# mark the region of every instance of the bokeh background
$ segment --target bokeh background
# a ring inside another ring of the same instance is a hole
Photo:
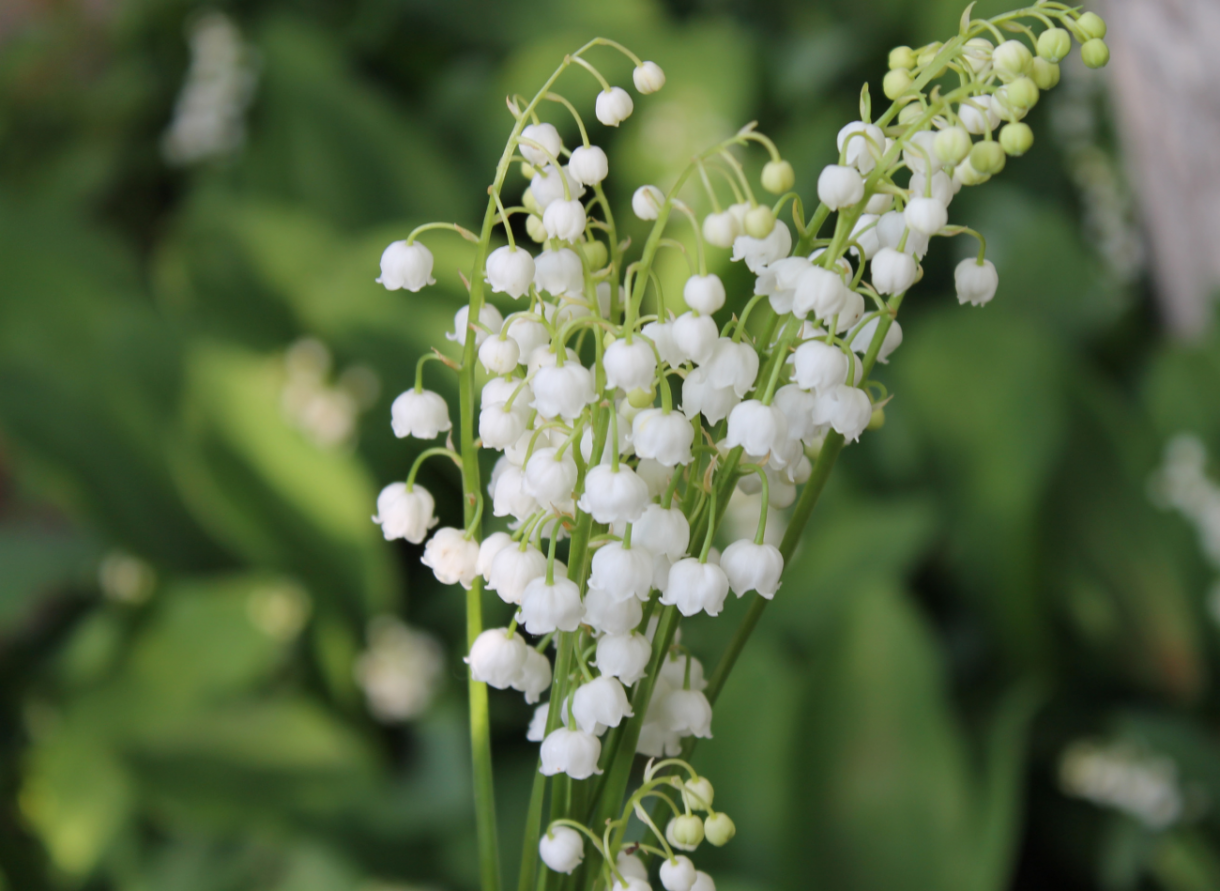
[[[611,157],[610,193],[623,203],[639,183],[667,181],[695,148],[755,118],[795,166],[806,204],[867,79],[878,96],[888,48],[954,34],[960,0],[554,0],[239,0],[207,6],[172,0],[4,0],[0,15],[0,887],[17,891],[459,891],[476,887],[464,694],[463,598],[417,564],[421,549],[384,541],[369,518],[379,487],[403,476],[421,445],[392,438],[388,403],[411,383],[415,359],[451,329],[469,247],[444,233],[431,239],[439,284],[415,296],[374,285],[381,248],[430,218],[477,224],[510,121],[503,97],[533,90],[566,52],[596,34],[617,38],[665,67],[670,82],[617,131],[591,126]],[[1122,98],[1074,58],[1031,116],[1037,146],[993,182],[958,196],[952,216],[985,232],[1002,281],[998,298],[983,311],[955,304],[951,268],[971,245],[938,243],[902,318],[907,341],[878,374],[893,394],[884,428],[846,451],[787,578],[717,705],[714,738],[695,755],[740,831],[731,845],[699,856],[722,890],[945,891],[1220,888],[1220,717],[1215,706],[1220,560],[1220,341],[1202,324],[1168,326],[1147,226],[1118,137]],[[515,694],[492,694],[505,876],[511,877],[536,748],[523,739],[529,711]],[[717,620],[689,621],[684,641],[711,666],[745,601]],[[457,473],[434,462],[424,471],[445,520],[455,520]],[[592,108],[593,81],[573,71],[559,85],[583,110]],[[737,309],[752,281],[713,250]],[[629,69],[607,52],[603,70],[623,84]],[[428,383],[452,397],[455,390],[434,364]],[[508,614],[493,594],[489,622]]]

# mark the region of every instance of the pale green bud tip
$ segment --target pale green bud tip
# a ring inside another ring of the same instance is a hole
[[[917,64],[921,66],[925,66],[931,63],[944,45],[938,42],[930,44],[922,49],[918,54],[917,59]]]
[[[1037,51],[1040,58],[1051,63],[1058,63],[1069,54],[1071,47],[1071,36],[1066,30],[1059,28],[1048,28],[1039,37],[1037,41]]]
[[[732,839],[736,832],[735,823],[723,812],[713,814],[707,817],[704,823],[705,834],[708,841],[715,846],[722,846]]]
[[[1036,105],[1039,98],[1039,90],[1033,81],[1027,77],[1022,77],[1015,80],[1005,88],[1008,102],[1019,109],[1028,109]]]
[[[1060,82],[1060,69],[1058,64],[1047,61],[1040,57],[1034,60],[1031,73],[1031,78],[1040,90],[1050,90]]]
[[[1092,12],[1086,12],[1079,17],[1077,25],[1087,38],[1100,40],[1106,36],[1107,28],[1105,21],[1098,15]]]
[[[744,226],[747,236],[758,239],[763,239],[770,235],[775,226],[775,217],[769,206],[759,205],[752,208],[746,213]]]
[[[795,183],[795,175],[791,164],[785,160],[773,160],[764,166],[761,176],[761,181],[764,188],[773,194],[780,195],[791,189]]]
[[[886,97],[891,100],[895,100],[909,89],[913,82],[908,71],[904,69],[896,69],[888,72],[883,80],[883,91]]]
[[[655,397],[655,388],[650,388],[647,390],[637,388],[628,392],[627,397],[629,403],[633,408],[640,409],[647,408],[653,404]]]
[[[548,237],[541,218],[532,214],[526,218],[526,227],[527,233],[533,241],[540,244],[546,241]]]
[[[996,47],[992,55],[993,66],[999,73],[1012,77],[1022,76],[1032,61],[1032,54],[1028,48],[1023,42],[1016,40],[1008,40]]]
[[[918,102],[910,102],[902,107],[898,115],[899,124],[905,125],[911,123],[923,113],[923,109]]]
[[[999,144],[993,141],[984,140],[975,144],[970,152],[969,159],[971,167],[980,174],[993,175],[1000,172],[1005,164],[1005,153]]]
[[[710,809],[714,800],[714,789],[707,777],[697,777],[684,782],[685,793],[684,798],[691,809],[705,811]]]
[[[1093,38],[1084,43],[1081,50],[1082,60],[1087,67],[1095,69],[1103,67],[1108,63],[1110,56],[1109,48],[1101,38]]]
[[[884,409],[880,407],[874,407],[867,426],[868,430],[873,431],[881,429],[885,423],[885,416]]]
[[[692,814],[687,814],[674,817],[667,826],[666,835],[670,843],[685,850],[694,850],[705,838],[704,823],[699,817]]]
[[[520,172],[523,178],[527,180],[532,180],[537,174],[537,170],[527,161],[522,161],[520,165]]]
[[[999,135],[999,142],[1005,153],[1010,156],[1020,156],[1029,151],[1033,144],[1034,138],[1031,128],[1025,123],[1009,123],[1002,128]]]
[[[597,240],[591,240],[579,246],[587,261],[590,269],[595,270],[602,269],[606,264],[608,260],[608,252],[604,243]]]
[[[946,128],[936,135],[933,146],[935,153],[944,164],[955,166],[965,159],[971,151],[972,143],[969,135],[963,128],[954,126]]]
[[[905,69],[910,69],[916,66],[918,60],[916,55],[910,47],[906,46],[898,46],[891,50],[888,59],[888,66],[890,70]]]

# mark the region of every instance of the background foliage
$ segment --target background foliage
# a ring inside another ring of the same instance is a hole
[[[620,201],[640,182],[660,181],[696,147],[756,116],[793,162],[806,197],[868,78],[877,96],[887,48],[953,32],[960,0],[493,2],[247,0],[217,5],[241,31],[257,76],[240,149],[196,164],[168,164],[162,141],[190,60],[186,30],[204,8],[171,0],[15,6],[0,48],[0,887],[142,891],[326,891],[475,886],[463,694],[462,601],[418,565],[419,549],[384,543],[369,518],[379,486],[404,475],[419,445],[391,437],[388,402],[410,383],[415,358],[450,329],[468,253],[456,239],[432,238],[439,285],[415,297],[373,285],[380,249],[428,218],[476,223],[508,123],[503,96],[535,87],[563,53],[598,32],[664,65],[670,84],[605,142]],[[1165,343],[1144,284],[1097,75],[1067,68],[1064,84],[1033,113],[1038,146],[994,183],[959,196],[953,216],[985,232],[1001,276],[1000,298],[985,310],[959,309],[952,297],[953,247],[932,251],[927,277],[904,309],[905,344],[880,376],[895,394],[884,429],[848,450],[784,584],[716,708],[715,738],[695,756],[740,829],[735,842],[704,857],[720,888],[948,891],[1010,888],[1220,888],[1220,758],[1212,683],[1218,651],[1208,591],[1216,578],[1189,522],[1150,500],[1147,486],[1169,438],[1186,431],[1220,451],[1220,343]],[[352,670],[373,618],[392,612],[444,642],[444,674],[431,708],[403,726],[374,721]],[[536,750],[522,738],[529,712],[517,696],[492,696],[507,877]],[[692,623],[684,642],[712,664],[745,604],[733,602],[720,622]],[[427,483],[453,521],[457,473],[430,463]],[[737,308],[752,283],[717,254]],[[588,106],[595,86],[574,76],[564,92]],[[1070,770],[1110,765],[1090,786]]]

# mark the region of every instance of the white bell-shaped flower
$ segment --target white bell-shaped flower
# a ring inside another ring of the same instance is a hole
[[[697,872],[694,865],[690,859],[683,855],[676,855],[671,859],[663,859],[660,866],[659,875],[662,886],[668,891],[691,891],[695,881]]]
[[[588,586],[605,591],[618,601],[634,597],[644,602],[648,599],[651,588],[653,554],[642,546],[624,548],[620,542],[610,542],[597,550],[593,556]]]
[[[535,709],[527,729],[526,739],[531,742],[541,743],[547,734],[545,730],[549,713],[549,703],[544,702]]]
[[[962,125],[969,134],[978,136],[994,130],[999,124],[1001,119],[989,94],[972,97],[958,106],[957,112]]]
[[[712,715],[712,710],[704,692],[692,689],[676,689],[667,696],[664,702],[662,712],[662,723],[669,730],[684,736],[695,736],[701,738],[711,738],[710,726]]]
[[[477,637],[465,661],[469,666],[473,680],[484,682],[497,689],[507,689],[517,680],[526,662],[529,648],[522,637],[514,632],[510,636],[507,628],[492,628],[484,631]]]
[[[656,220],[665,201],[664,193],[657,187],[653,185],[643,185],[636,189],[632,198],[632,208],[635,215],[640,219],[646,221]]]
[[[734,342],[731,338],[721,337],[715,342],[711,354],[705,363],[709,383],[713,388],[731,387],[738,397],[744,396],[754,385],[759,370],[759,360],[757,352],[748,343]]]
[[[596,400],[591,372],[576,361],[568,360],[561,366],[542,367],[537,370],[532,381],[534,398],[531,404],[543,418],[550,419],[561,416],[564,420],[571,420],[579,416],[584,406]]]
[[[499,336],[487,338],[480,346],[478,352],[479,361],[490,374],[497,375],[508,374],[515,370],[520,360],[520,349],[518,343],[510,337]]]
[[[426,440],[435,438],[441,432],[451,430],[452,426],[446,401],[438,394],[431,391],[410,389],[397,396],[391,407],[391,426],[396,437],[403,438],[410,436]]]
[[[707,367],[699,367],[690,373],[682,385],[682,411],[689,419],[693,419],[697,414],[701,413],[713,425],[726,416],[741,399],[731,386],[715,387],[710,384]]]
[[[616,867],[619,874],[626,879],[634,878],[647,881],[648,876],[648,869],[637,855],[628,854],[625,850],[620,850],[616,859]]]
[[[533,383],[534,377],[539,369],[555,367],[558,363],[558,355],[552,348],[549,341],[542,346],[537,348],[526,358],[526,379]],[[579,365],[579,360],[574,350],[569,347],[564,350],[564,360]]]
[[[662,408],[650,408],[639,412],[631,423],[631,442],[636,454],[643,458],[652,459],[667,467],[689,464],[693,459],[692,450],[694,431],[690,421],[680,412],[665,413]]]
[[[729,589],[728,579],[723,570],[711,562],[701,563],[696,558],[690,557],[679,560],[671,566],[667,587],[660,599],[660,603],[676,606],[683,615],[689,617],[703,610],[713,617],[720,613]]]
[[[984,305],[992,300],[998,288],[998,274],[992,262],[985,259],[981,265],[972,257],[958,264],[955,270],[955,284],[959,303],[963,305],[967,303],[977,306]]]
[[[603,360],[607,385],[629,392],[634,389],[646,390],[651,388],[656,369],[657,361],[651,345],[642,339],[636,338],[629,342],[625,339],[617,340],[605,349]]]
[[[884,364],[888,364],[888,357],[901,345],[903,338],[903,332],[899,323],[894,319],[887,331],[877,355],[877,361]],[[851,350],[862,355],[867,353],[880,321],[880,317],[875,317],[860,328],[851,343]]]
[[[899,245],[903,243],[902,252],[919,259],[927,253],[930,242],[929,236],[917,231],[911,230],[907,225],[904,214],[894,211],[881,215],[876,228],[879,243],[882,248],[891,248],[897,250]]]
[[[532,581],[545,576],[547,561],[546,555],[532,545],[527,545],[524,550],[515,545],[500,550],[492,560],[487,576],[488,588],[495,591],[506,603],[519,604],[526,587]]]
[[[710,875],[703,871],[697,871],[696,880],[689,891],[716,891],[716,886],[714,881]]]
[[[520,619],[527,633],[541,635],[557,631],[574,631],[580,624],[585,612],[577,585],[567,578],[560,578],[556,572],[553,584],[547,584],[545,576],[537,578],[527,584],[521,598]]]
[[[492,495],[493,505],[493,515],[498,517],[511,516],[518,520],[524,520],[539,508],[539,504],[526,487],[526,477],[522,468],[509,464],[501,472],[496,479]]]
[[[946,205],[937,198],[933,197],[916,196],[909,202],[904,212],[904,219],[911,230],[929,236],[934,235],[948,223],[948,215]]]
[[[599,638],[596,650],[595,661],[598,671],[603,675],[617,677],[624,686],[630,687],[646,674],[651,655],[651,645],[645,637],[637,632],[631,631],[619,634],[606,634]]]
[[[818,423],[830,424],[833,429],[850,441],[855,441],[866,428],[871,418],[872,408],[868,395],[861,389],[846,385],[843,385],[818,393],[817,412]]]
[[[758,399],[749,399],[739,404],[730,412],[726,444],[730,449],[741,445],[747,454],[755,456],[765,456],[778,446],[787,436],[787,421],[783,413],[773,406],[764,404]]]
[[[519,146],[522,155],[533,167],[542,167],[548,164],[552,158],[558,159],[563,149],[562,139],[556,128],[550,123],[528,124],[521,132],[521,142]],[[541,148],[527,144],[526,140],[538,144]]]
[[[672,559],[679,559],[686,555],[690,537],[690,529],[688,521],[680,509],[676,507],[667,509],[655,504],[649,504],[639,519],[633,525],[633,539],[647,543],[648,550],[655,554],[663,554]]]
[[[528,405],[528,396],[510,408],[506,408],[506,403],[496,403],[484,406],[480,411],[479,424],[479,435],[485,447],[500,450],[504,449],[518,440],[526,430],[527,414],[521,408]]]
[[[863,317],[866,307],[863,296],[858,292],[847,289],[845,304],[836,317],[837,321],[836,333],[842,334],[850,330]]]
[[[542,693],[550,687],[552,680],[552,670],[549,660],[543,655],[532,648],[527,648],[527,657],[520,674],[512,684],[512,688],[523,693],[527,704],[534,704],[538,702]]]
[[[702,364],[710,358],[719,334],[715,321],[711,316],[699,314],[695,312],[687,312],[678,317],[672,324],[672,337],[675,350],[683,359]]]
[[[515,299],[519,298],[527,292],[535,276],[535,264],[530,252],[518,247],[506,245],[491,252],[486,263],[486,275],[493,292],[504,293]]]
[[[597,737],[579,730],[570,730],[565,727],[559,727],[546,737],[540,749],[541,773],[548,776],[564,773],[574,779],[585,779],[592,775],[603,773],[597,766],[601,751],[601,745]]]
[[[580,509],[592,515],[595,522],[604,523],[633,522],[638,520],[651,497],[646,483],[627,464],[620,464],[616,470],[607,464],[601,464],[588,470],[585,479],[585,488],[578,505]]]
[[[583,205],[578,199],[552,201],[543,212],[543,223],[545,230],[550,237],[569,242],[576,242],[584,233],[587,222],[587,215]]]
[[[814,396],[795,383],[783,386],[777,390],[771,404],[782,413],[786,419],[788,437],[795,441],[803,441],[811,439],[817,429],[813,419],[816,401]]]
[[[736,238],[742,234],[740,225],[734,215],[729,210],[718,213],[708,214],[704,219],[702,225],[702,232],[704,240],[713,246],[726,249],[732,247]]]
[[[555,447],[536,448],[525,467],[525,489],[542,506],[561,505],[571,500],[577,477],[577,467],[569,450],[561,456]]]
[[[846,147],[845,159],[847,164],[855,168],[862,174],[870,173],[886,149],[886,138],[880,127],[860,121],[852,121],[839,130],[836,141],[838,150],[842,153]]]
[[[522,363],[539,347],[549,343],[550,336],[545,326],[540,321],[522,316],[518,316],[507,323],[507,336],[517,342]]]
[[[793,310],[795,290],[801,274],[812,266],[809,259],[802,256],[782,258],[760,270],[755,283],[755,294],[767,296],[772,309],[778,314],[785,314]]]
[[[851,167],[836,165],[828,165],[823,169],[818,178],[817,191],[818,199],[833,210],[838,210],[855,205],[864,198],[864,182],[859,172]]]
[[[753,589],[765,599],[771,599],[779,587],[784,565],[783,557],[777,548],[769,544],[756,544],[746,538],[731,543],[721,555],[721,566],[729,580],[730,588],[739,596]]]
[[[431,568],[438,581],[446,585],[459,583],[465,588],[470,588],[474,578],[478,575],[477,568],[479,553],[479,544],[466,538],[463,530],[446,526],[438,530],[427,543],[421,560],[422,564]]]
[[[503,318],[497,309],[489,304],[484,304],[479,313],[479,322],[482,327],[475,329],[475,346],[479,346],[490,336],[498,333],[503,324]],[[466,340],[468,327],[469,306],[463,306],[454,315],[454,330],[445,334],[446,339],[459,344],[464,344]]]
[[[633,101],[628,93],[620,87],[613,87],[598,93],[595,105],[596,118],[603,124],[607,126],[617,127],[621,122],[630,116],[633,110]]]
[[[598,724],[604,727],[617,727],[623,718],[634,716],[622,684],[614,677],[603,676],[581,685],[574,694],[571,707],[572,715],[579,728],[588,733],[593,733]]]
[[[851,239],[859,245],[859,251],[854,245],[851,250],[854,254],[858,254],[861,249],[866,260],[871,258],[881,246],[879,235],[877,231],[878,215],[869,213],[862,213],[851,231]]]
[[[710,273],[706,275],[693,275],[688,278],[684,286],[683,294],[686,304],[692,309],[706,315],[717,312],[724,305],[726,298],[725,288],[719,276]]]
[[[583,289],[583,270],[580,258],[573,250],[566,248],[555,250],[545,250],[535,260],[534,284],[539,291],[558,296],[571,292],[580,293]]]
[[[417,292],[427,285],[435,284],[432,274],[434,259],[430,251],[423,244],[416,242],[409,244],[404,240],[393,242],[384,250],[380,260],[381,276],[375,281],[390,290],[406,289],[412,292]]]
[[[916,279],[917,273],[917,266],[913,257],[892,248],[887,247],[881,249],[871,261],[870,269],[873,286],[881,294],[899,294],[909,289]]]
[[[930,189],[932,197],[948,207],[960,186],[955,188],[953,179],[943,171],[937,170],[933,175]],[[917,173],[912,175],[909,187],[914,196],[923,196],[927,194],[928,186],[925,174]]]
[[[603,181],[608,174],[608,160],[606,154],[600,147],[591,145],[587,146],[582,145],[573,150],[567,166],[569,171],[573,178],[587,186],[593,186]]]
[[[942,164],[935,150],[935,142],[936,134],[928,129],[916,133],[908,139],[902,154],[904,162],[913,173],[926,174],[930,163],[933,170],[937,169]]]
[[[413,544],[420,544],[438,521],[434,514],[435,504],[431,495],[423,486],[416,484],[409,491],[405,483],[395,482],[382,489],[377,499],[377,513],[371,520],[381,526],[385,540],[405,539]]]
[[[783,221],[776,221],[773,230],[764,239],[757,239],[745,234],[740,234],[733,240],[733,252],[730,259],[734,261],[744,261],[751,272],[758,274],[765,267],[785,257],[790,253],[792,246],[791,232]]]
[[[697,657],[670,653],[662,662],[661,669],[658,676],[660,681],[667,683],[671,689],[680,689],[687,686],[691,689],[700,691],[706,689],[707,683],[703,666],[701,662]],[[689,684],[687,684],[688,670],[689,663]]]
[[[642,618],[642,608],[640,599],[632,597],[620,600],[602,589],[590,587],[586,593],[584,602],[585,608],[584,621],[597,631],[609,634],[627,634],[638,626]]]
[[[583,197],[586,191],[584,185],[573,176],[567,166],[557,169],[550,164],[538,170],[532,180],[529,190],[537,204],[539,213],[543,213],[552,203],[564,200],[577,200]],[[567,188],[565,193],[565,183]]]
[[[647,323],[642,329],[642,333],[652,341],[662,361],[673,367],[678,367],[685,361],[685,357],[675,344],[673,338],[673,322],[657,322]]]
[[[665,757],[676,757],[680,755],[682,750],[682,739],[678,734],[668,731],[657,721],[646,721],[641,727],[635,753],[654,758]]]
[[[815,265],[803,272],[797,281],[794,296],[792,311],[798,318],[805,318],[811,311],[818,320],[830,319],[841,311],[846,302],[849,290],[838,273]]]
[[[543,862],[553,871],[570,875],[583,860],[583,840],[580,833],[568,826],[561,825],[549,827],[539,840],[539,855]]]
[[[476,573],[482,576],[486,582],[490,582],[490,573],[492,564],[495,558],[502,550],[515,544],[510,535],[504,532],[494,532],[482,541],[479,547],[479,552],[476,564]]]
[[[633,448],[630,443],[630,437],[631,423],[622,412],[617,410],[618,449],[620,456],[627,456],[633,453]],[[580,448],[583,459],[588,463],[592,461],[592,451],[594,443],[594,432],[591,428],[586,426],[582,435]],[[610,464],[614,446],[609,440],[609,429],[599,463],[604,464]]]
[[[633,69],[633,81],[637,90],[642,94],[652,94],[662,89],[666,82],[666,76],[660,66],[651,61],[645,61]]]

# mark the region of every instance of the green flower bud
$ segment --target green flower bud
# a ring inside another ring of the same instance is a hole
[[[979,172],[972,165],[969,157],[955,168],[954,175],[956,179],[966,186],[973,186],[981,184],[990,179],[990,175]]]
[[[703,821],[699,817],[692,814],[688,814],[671,818],[666,830],[667,840],[673,845],[680,847],[685,850],[693,850],[703,841],[705,834]]]
[[[924,110],[918,102],[910,102],[901,108],[898,115],[898,120],[899,124],[909,124],[919,117],[920,117]]]
[[[1025,123],[1009,123],[1002,128],[999,135],[999,143],[1007,155],[1016,157],[1025,154],[1032,147],[1034,139],[1031,128]]]
[[[917,63],[917,57],[913,50],[907,46],[898,46],[890,51],[888,59],[888,66],[890,70],[903,69],[912,69]]]
[[[1103,19],[1098,15],[1092,12],[1086,12],[1079,17],[1077,24],[1080,29],[1088,39],[1101,39],[1105,37],[1107,32],[1107,27]]]
[[[990,140],[982,140],[974,144],[969,157],[971,167],[979,173],[990,176],[999,173],[1005,165],[1006,156],[1004,151],[998,143]]]
[[[746,234],[753,238],[760,239],[766,238],[773,230],[775,226],[775,217],[769,206],[763,205],[757,205],[746,212],[744,227]]]
[[[593,270],[598,270],[604,268],[608,260],[608,252],[605,244],[598,240],[594,239],[579,245],[587,261],[589,268]]]
[[[1103,67],[1108,63],[1110,56],[1109,48],[1101,38],[1093,38],[1083,44],[1081,51],[1082,60],[1087,67],[1095,69]]]
[[[873,431],[881,429],[885,423],[885,415],[883,407],[874,407],[867,426],[868,430]]]
[[[928,45],[918,52],[917,63],[920,66],[927,66],[932,62],[943,47],[942,43],[937,42]]]
[[[1053,26],[1042,32],[1037,41],[1037,48],[1038,56],[1049,63],[1058,63],[1069,54],[1071,47],[1071,37],[1068,31]]]
[[[719,812],[710,815],[706,818],[704,826],[707,840],[712,844],[718,847],[724,845],[734,837],[736,830],[734,822],[725,813]]]
[[[527,233],[532,240],[540,244],[546,241],[548,237],[544,226],[540,217],[530,214],[526,220],[526,229]]]
[[[936,135],[933,146],[935,154],[944,164],[955,166],[961,163],[970,153],[972,146],[972,141],[969,134],[962,127],[952,126],[941,131]]]
[[[795,175],[791,165],[787,160],[769,161],[764,167],[761,176],[761,181],[764,188],[773,194],[780,195],[791,189],[795,183]]]
[[[1060,81],[1060,69],[1058,64],[1046,61],[1040,57],[1034,59],[1030,76],[1038,88],[1045,91],[1054,88]]]
[[[1003,76],[1015,78],[1024,75],[1032,61],[1033,55],[1023,42],[1016,40],[1007,40],[994,50],[992,57],[993,68]]]
[[[1021,77],[1004,87],[1005,95],[1007,102],[1016,108],[1029,109],[1038,103],[1039,91],[1035,83],[1029,77]]]
[[[523,178],[527,180],[527,181],[532,180],[537,173],[536,169],[527,161],[522,161],[520,165],[520,172]]]
[[[896,69],[888,72],[883,79],[883,92],[887,98],[894,100],[906,92],[911,86],[913,81],[908,71],[904,69]]]
[[[523,194],[522,204],[531,214],[535,214],[541,216],[543,211],[539,206],[532,189],[527,188]]]
[[[714,797],[714,789],[707,777],[698,777],[686,781],[684,785],[683,798],[690,809],[700,811],[710,810]]]
[[[627,393],[627,398],[629,403],[633,408],[640,409],[651,407],[655,399],[655,387],[651,387],[647,390],[637,388],[632,390]]]

